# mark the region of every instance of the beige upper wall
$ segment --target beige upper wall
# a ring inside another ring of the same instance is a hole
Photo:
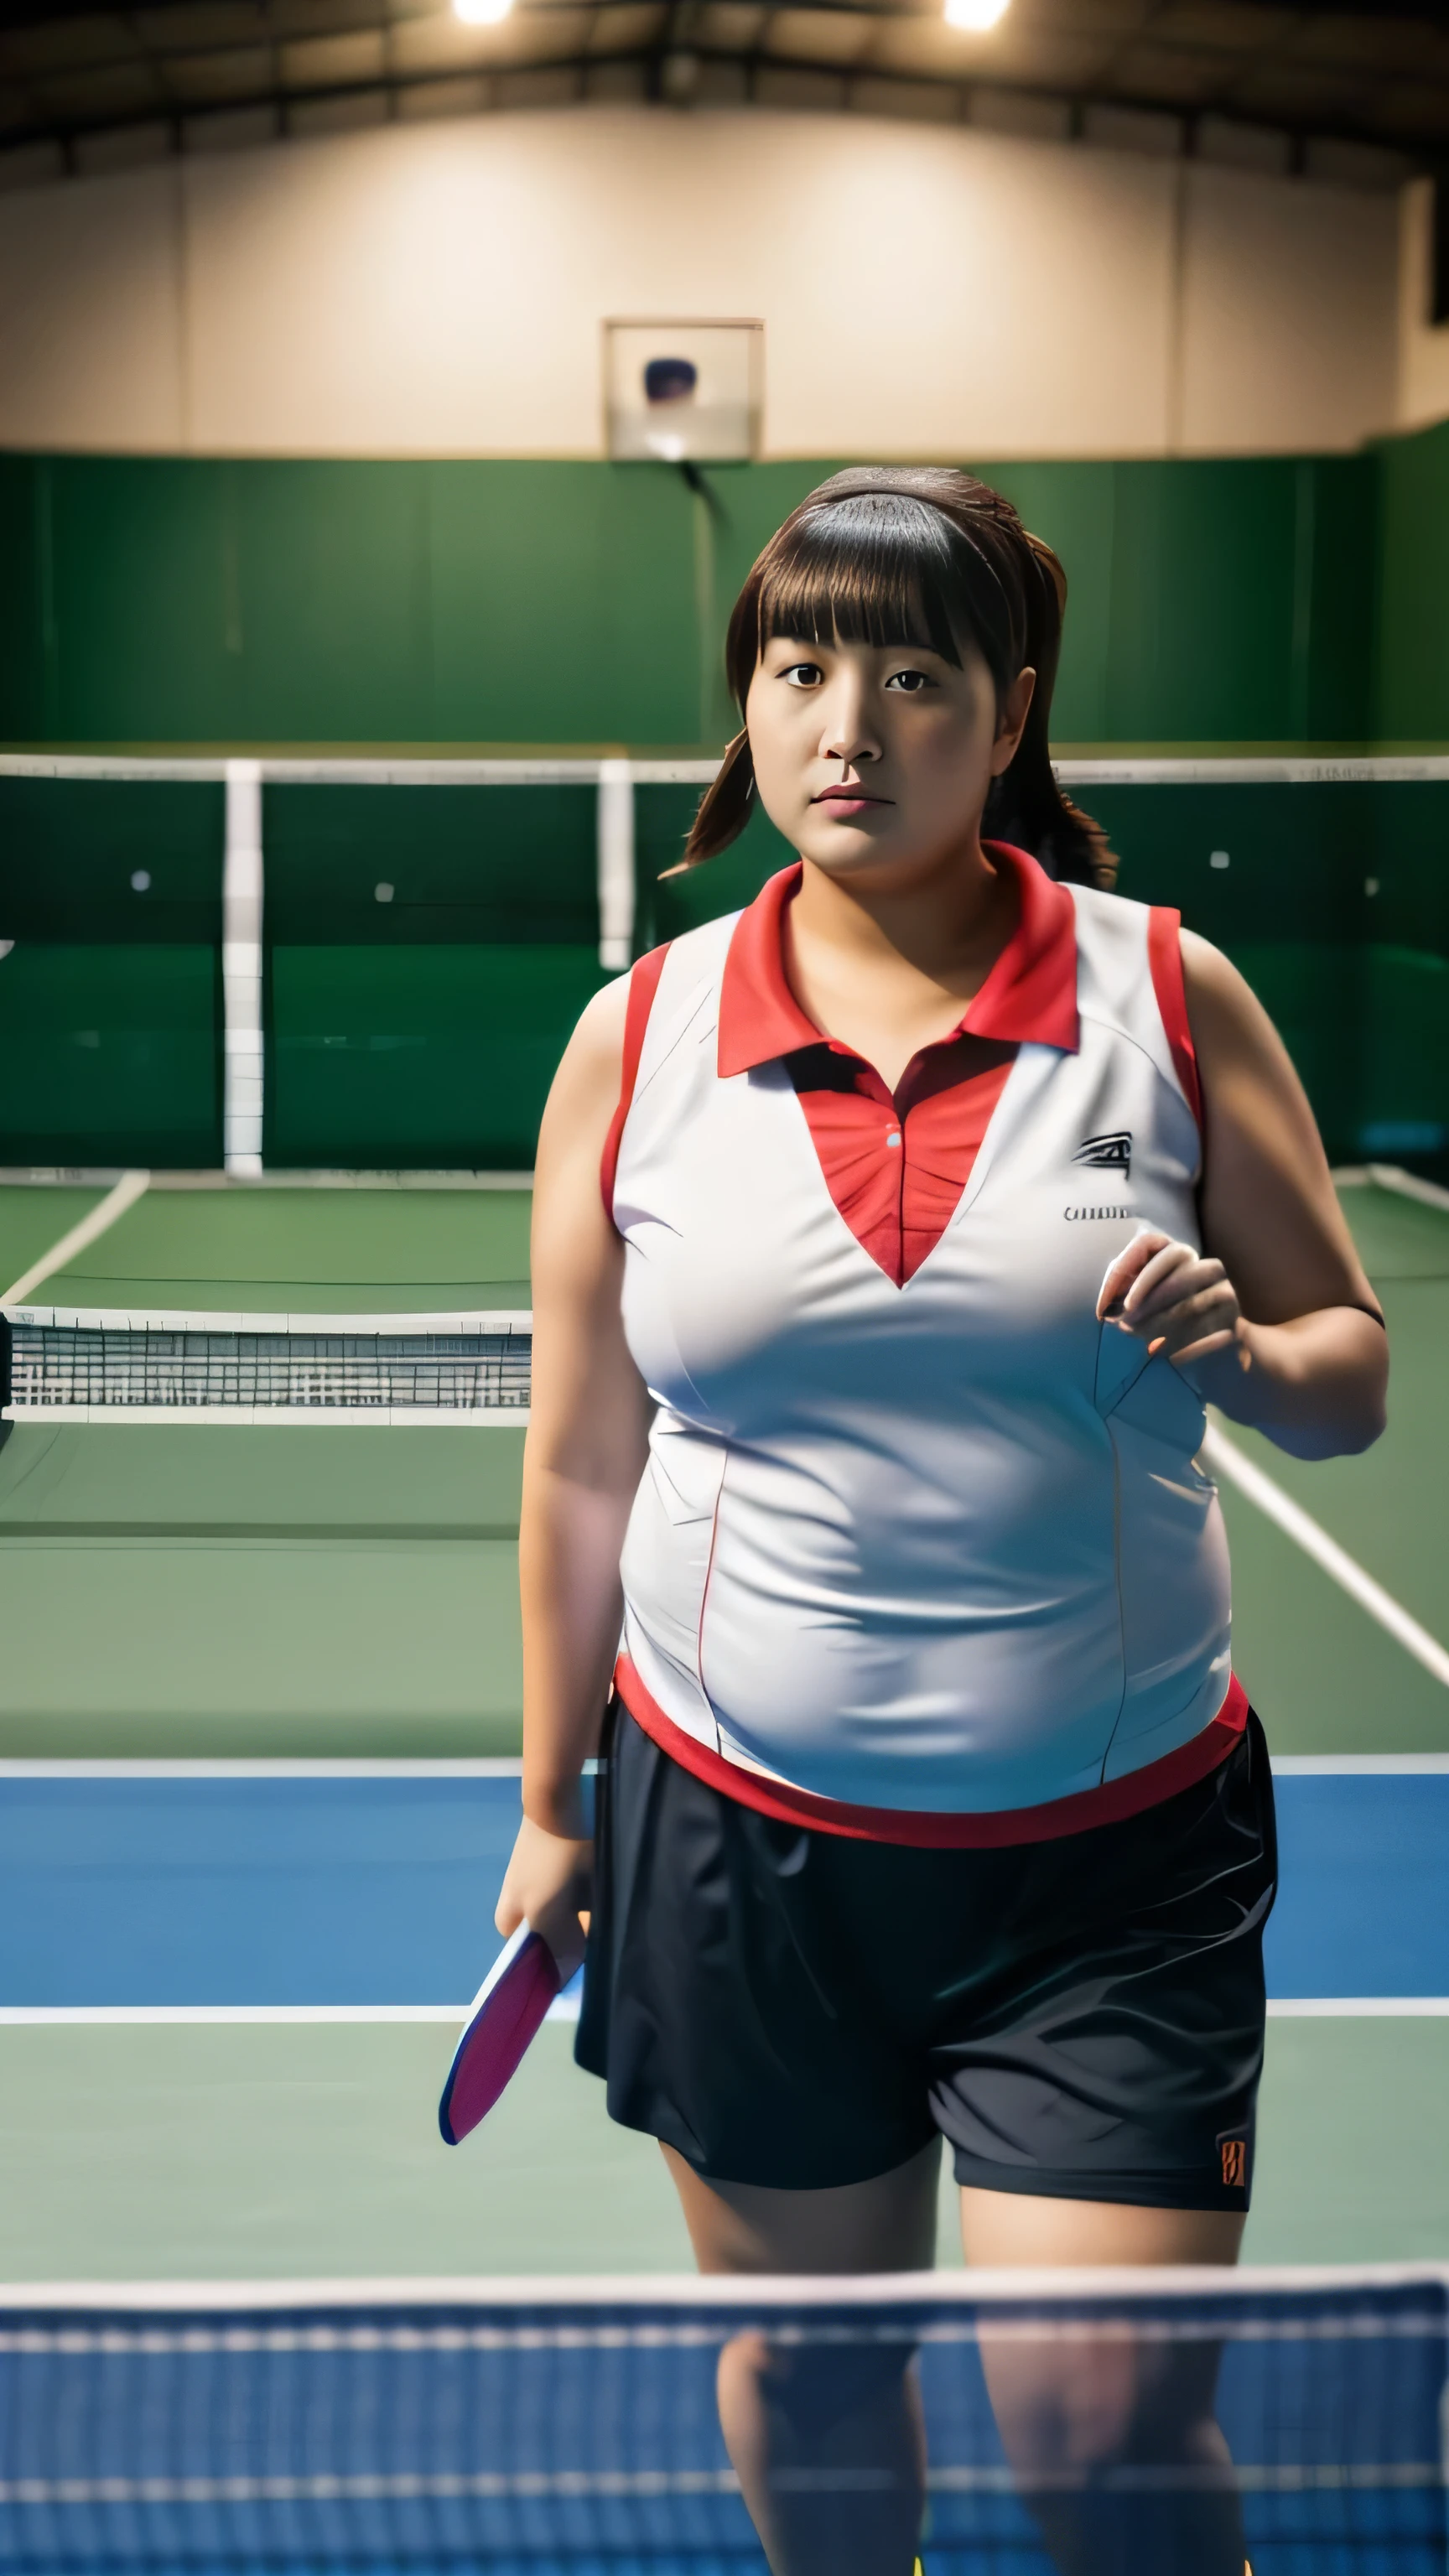
[[[0,200],[0,444],[164,450],[180,445],[184,403],[178,171],[161,168],[125,177],[53,187]]]
[[[633,106],[521,112],[292,143],[0,198],[0,445],[110,450],[350,454],[599,454],[601,445],[600,324],[605,315],[759,315],[766,324],[766,452],[777,454],[1108,456],[1348,448],[1396,423],[1399,220],[1393,200],[1196,164],[905,122],[739,110],[688,114]]]
[[[1396,426],[1398,216],[1394,200],[1193,164],[1190,168],[1188,252],[1185,264],[1183,400],[1184,444],[1198,451],[1350,449]]]

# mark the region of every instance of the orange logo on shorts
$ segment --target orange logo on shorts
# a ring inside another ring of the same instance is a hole
[[[1243,2187],[1246,2179],[1246,2142],[1241,2139],[1221,2140],[1222,2179],[1224,2187]]]

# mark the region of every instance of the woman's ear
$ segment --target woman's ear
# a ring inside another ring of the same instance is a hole
[[[1028,666],[1021,671],[1004,694],[1000,704],[991,762],[992,774],[998,776],[1004,773],[1014,759],[1029,715],[1036,684],[1036,671]]]

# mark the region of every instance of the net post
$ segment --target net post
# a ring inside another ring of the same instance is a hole
[[[226,827],[222,906],[222,947],[224,1014],[223,1146],[226,1171],[240,1177],[259,1177],[262,1170],[263,1087],[262,966],[263,861],[261,818],[261,764],[254,760],[229,760],[225,766]]]
[[[599,763],[597,798],[597,884],[600,927],[599,958],[600,966],[615,973],[625,971],[631,962],[635,907],[634,798],[632,767],[626,758],[606,758]]]

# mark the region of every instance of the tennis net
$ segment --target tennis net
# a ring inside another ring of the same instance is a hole
[[[1217,2405],[1257,2576],[1444,2576],[1446,2538],[1443,2442],[1447,2274],[1429,2269],[1368,2274],[1178,2275],[1125,2289],[1059,2274],[1051,2287],[896,2281],[842,2297],[840,2284],[601,2284],[440,2284],[436,2293],[316,2290],[0,2293],[0,2569],[485,2567],[503,2576],[730,2576],[763,2563],[720,2437],[714,2390],[718,2353],[732,2334],[756,2330],[795,2354],[917,2356],[929,2446],[926,2576],[1037,2576],[1051,2566],[1001,2447],[983,2373],[983,2348],[1078,2341],[1094,2369],[1109,2346],[1198,2342],[1221,2350]],[[1114,2472],[1128,2487],[1201,2486],[1217,2471],[1165,2469],[1149,2460]]]
[[[340,1417],[390,1423],[525,1420],[531,1394],[531,1316],[527,1313],[374,1316],[155,1314],[14,1307],[0,1309],[0,1406],[14,1421],[179,1418],[237,1421]]]

